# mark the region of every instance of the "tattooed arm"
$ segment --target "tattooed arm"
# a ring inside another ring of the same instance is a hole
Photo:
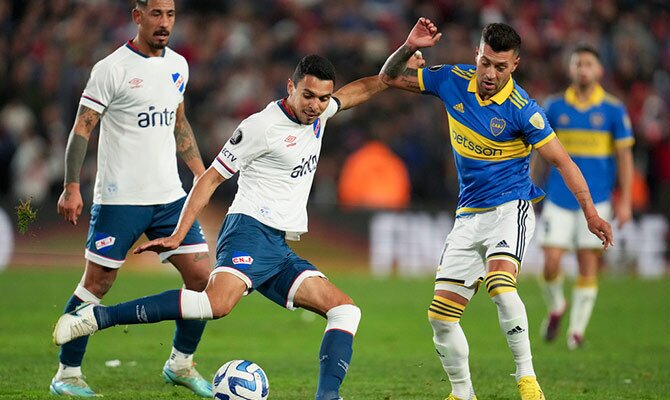
[[[205,169],[197,144],[193,131],[186,117],[184,103],[182,102],[177,109],[175,127],[174,132],[177,152],[184,162],[185,162],[196,178],[204,173]]]
[[[412,68],[412,64],[408,65],[408,61],[417,50],[426,47],[431,47],[437,43],[441,37],[441,33],[437,33],[437,28],[429,19],[421,17],[417,22],[411,31],[405,43],[388,58],[380,72],[381,79],[387,85],[419,93],[420,89],[418,79],[417,69]]]
[[[79,177],[81,169],[87,150],[88,142],[91,132],[101,118],[99,113],[85,106],[80,105],[74,125],[69,136],[65,154],[65,168],[64,189],[58,201],[57,209],[59,214],[63,215],[64,219],[75,225],[83,207],[83,203],[80,192]]]

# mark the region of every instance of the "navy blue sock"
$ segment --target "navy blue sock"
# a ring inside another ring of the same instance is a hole
[[[320,366],[318,386],[316,396],[316,400],[333,400],[339,398],[339,388],[347,372],[352,355],[353,335],[343,331],[334,329],[328,331],[324,334],[319,354],[320,358]]]
[[[118,325],[153,323],[166,320],[175,320],[181,318],[180,307],[180,290],[170,290],[156,295],[148,296],[112,306],[98,306],[94,308],[94,314],[100,330],[113,326]]]
[[[62,364],[73,367],[81,366],[86,349],[89,336],[85,336],[66,343],[61,346],[59,356],[59,360]],[[65,306],[64,313],[68,313],[75,310],[83,301],[76,296],[72,295]]]
[[[176,328],[173,340],[173,344],[174,348],[185,354],[194,354],[204,331],[207,322],[203,320],[176,320]]]

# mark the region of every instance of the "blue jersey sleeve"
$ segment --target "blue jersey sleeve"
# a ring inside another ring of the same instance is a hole
[[[423,94],[429,94],[440,97],[440,92],[447,84],[450,77],[450,72],[453,67],[450,65],[443,64],[429,67],[430,68],[422,68],[418,69],[418,78],[420,89]]]
[[[537,148],[545,144],[555,136],[555,134],[543,110],[534,100],[530,99],[527,105],[520,110],[520,126],[524,139],[530,144]]]
[[[617,104],[614,109],[613,124],[612,130],[613,138],[617,147],[626,147],[634,145],[634,138],[631,126],[631,122],[623,104]]]

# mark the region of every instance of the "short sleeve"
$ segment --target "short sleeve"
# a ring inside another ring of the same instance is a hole
[[[212,164],[212,165],[224,178],[228,179],[251,162],[260,155],[267,151],[266,127],[257,119],[252,116],[241,122],[230,138],[224,145]]]
[[[339,111],[340,107],[340,100],[334,97],[331,97],[331,98],[328,105],[324,111],[321,115],[321,118],[326,119],[327,119],[333,116]]]
[[[527,105],[520,110],[520,126],[524,137],[527,142],[537,148],[542,146],[556,136],[543,110],[532,98]]]
[[[439,97],[440,95],[440,89],[442,85],[446,84],[450,76],[450,72],[454,66],[444,64],[428,67],[430,68],[420,68],[417,73],[420,89],[423,94],[430,94]]]
[[[115,71],[104,59],[95,65],[92,70],[88,81],[80,100],[80,104],[89,108],[99,113],[101,113],[108,107],[115,95]]]
[[[612,131],[614,141],[617,148],[621,148],[630,147],[634,145],[635,140],[633,135],[630,117],[629,117],[623,104],[617,104],[614,110],[613,126]]]

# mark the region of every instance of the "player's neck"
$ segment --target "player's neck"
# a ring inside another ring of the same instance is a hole
[[[138,36],[137,36],[129,42],[138,51],[144,55],[148,57],[161,57],[164,53],[164,49],[155,49],[150,46],[147,42],[143,40]]]
[[[588,101],[592,95],[597,86],[596,83],[584,86],[580,85],[573,85],[573,86],[577,100],[582,103]]]

